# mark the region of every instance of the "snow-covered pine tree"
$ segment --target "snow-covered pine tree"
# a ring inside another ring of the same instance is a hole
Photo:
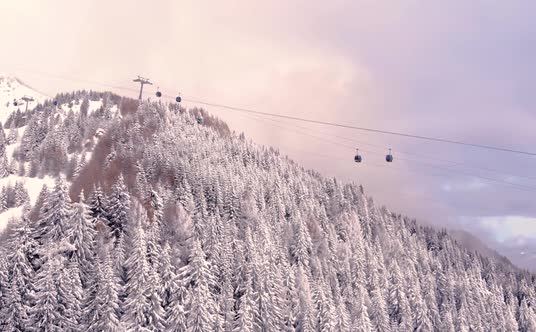
[[[391,323],[392,329],[409,330],[413,328],[411,311],[405,290],[404,280],[403,279],[398,265],[395,260],[391,265],[389,269],[390,274],[388,296],[388,310]]]
[[[87,204],[88,204],[89,208],[90,215],[92,219],[92,223],[95,225],[98,220],[104,221],[108,213],[107,214],[106,208],[108,205],[106,198],[100,186],[95,186],[94,184],[93,190],[90,196],[89,196]]]
[[[16,142],[18,138],[18,129],[15,125],[15,122],[12,122],[10,128],[8,136],[6,140],[6,144],[9,145],[16,143]]]
[[[6,331],[15,330],[24,330],[33,300],[34,284],[33,286],[34,271],[31,260],[35,253],[38,244],[31,237],[30,225],[28,219],[23,217],[15,226],[12,234],[8,242],[7,261],[7,282],[3,299],[4,303],[9,304],[1,311],[4,316],[5,328]]]
[[[519,326],[519,330],[522,332],[536,331],[536,315],[533,308],[528,306],[528,298],[523,298],[520,305],[519,310],[518,318]]]
[[[467,303],[465,299],[465,297],[462,293],[460,303],[458,310],[457,317],[456,316],[455,330],[461,332],[469,332],[470,330],[470,323],[467,318],[468,314],[467,309]]]
[[[329,293],[326,288],[326,284],[321,280],[316,282],[314,295],[316,304],[316,322],[317,330],[322,331],[335,331],[335,321],[333,309],[334,305]]]
[[[124,234],[125,226],[128,222],[130,205],[131,203],[130,196],[124,182],[123,176],[120,175],[116,183],[112,187],[112,191],[110,196],[108,199],[108,205],[106,209],[108,215],[107,216],[108,224],[113,235],[117,240]]]
[[[147,177],[144,170],[143,165],[138,161],[135,166],[136,172],[136,176],[134,189],[136,194],[137,194],[141,201],[145,201],[148,198],[147,195],[150,191],[150,185],[148,184]]]
[[[48,188],[46,184],[44,184],[33,206],[30,211],[29,215],[28,216],[29,220],[33,222],[37,222],[40,216],[40,212],[43,206],[45,201],[49,194],[49,192]]]
[[[24,185],[25,184],[20,181],[16,181],[14,188],[14,204],[16,207],[24,205],[24,204],[30,200],[28,192]]]
[[[158,261],[162,254],[162,249],[161,245],[162,241],[161,237],[162,231],[163,206],[161,200],[155,191],[151,190],[148,195],[148,202],[145,204],[147,208],[146,209],[148,225],[147,226],[147,245],[148,247],[147,258],[150,265],[153,270],[158,270]]]
[[[369,270],[369,288],[370,299],[369,316],[374,329],[380,332],[386,331],[390,331],[389,317],[386,302],[380,282],[380,275],[377,269],[377,261],[374,256],[369,254],[368,270]]]
[[[7,261],[6,254],[4,250],[0,249],[0,327],[4,326],[6,322],[7,316],[8,304],[7,295],[9,287],[8,272],[8,265]]]
[[[354,315],[353,320],[351,324],[351,330],[357,332],[369,332],[373,331],[373,327],[368,314],[368,309],[366,305],[368,301],[368,295],[367,291],[363,288],[359,287],[356,292],[356,300],[357,304],[354,310]]]
[[[58,301],[58,309],[61,316],[62,317],[60,323],[63,330],[77,330],[81,324],[81,311],[83,296],[79,268],[77,262],[66,262],[59,272],[58,278],[56,282]]]
[[[119,317],[119,313],[120,309],[119,305],[118,290],[119,281],[116,275],[110,253],[106,247],[101,254],[97,259],[97,269],[98,277],[94,279],[93,290],[94,297],[92,297],[90,305],[87,309],[86,321],[88,332],[106,331],[115,332],[121,331]]]
[[[298,264],[296,270],[296,284],[297,290],[299,297],[299,308],[297,314],[297,329],[304,332],[314,331],[315,329],[314,318],[315,314],[313,306],[309,280],[305,273],[301,264]]]
[[[147,258],[147,246],[144,225],[146,221],[146,216],[140,205],[136,203],[133,211],[135,214],[132,220],[132,224],[129,228],[130,243],[129,250],[129,254],[125,262],[125,267],[127,278],[124,288],[124,293],[125,299],[121,306],[122,315],[121,320],[124,326],[128,329],[134,331],[141,331],[150,330],[152,323],[150,319],[150,314],[151,304],[148,297],[151,270]]]
[[[296,228],[295,235],[295,243],[293,253],[297,264],[306,268],[309,266],[309,257],[311,250],[312,245],[310,235],[308,231],[307,227],[302,217],[298,214],[294,216]]]
[[[68,195],[68,191],[65,182],[60,177],[56,181],[53,191],[46,197],[40,212],[40,218],[38,222],[38,226],[35,228],[37,232],[37,239],[41,245],[61,241],[66,238],[66,233],[72,213],[72,207]]]
[[[86,154],[84,152],[80,158],[80,161],[75,165],[72,176],[75,179],[79,176],[82,171],[87,164],[86,158]]]
[[[250,276],[246,281],[246,282],[242,296],[240,297],[238,310],[235,324],[234,331],[239,332],[251,332],[255,331],[259,329],[255,322],[254,316],[256,312],[255,307],[255,303],[254,299],[252,282]]]
[[[94,264],[92,273],[91,273],[89,282],[85,289],[85,294],[82,305],[82,311],[81,315],[84,323],[83,327],[92,332],[101,331],[97,325],[100,321],[102,303],[100,302],[102,299],[97,292],[99,292],[104,279],[103,274],[104,267],[102,255],[104,250],[106,250],[106,246],[104,246],[97,252],[95,252],[93,259]]]
[[[0,212],[3,212],[7,210],[8,208],[8,198],[7,191],[4,186],[2,189],[0,193]]]
[[[84,288],[88,283],[90,278],[90,275],[94,268],[93,263],[95,240],[96,231],[95,231],[93,223],[91,221],[87,205],[84,202],[84,195],[82,191],[79,197],[79,202],[73,204],[73,211],[68,224],[67,233],[69,240],[76,248],[70,257],[70,261],[74,262],[78,265],[79,277]]]
[[[4,152],[0,152],[0,178],[4,178],[8,176],[11,172],[10,173],[10,169],[7,156],[6,155],[5,146],[2,150],[2,145],[0,145],[0,151],[4,150],[2,151]]]
[[[455,328],[452,316],[450,310],[445,310],[441,318],[440,331],[449,332],[455,332]]]
[[[210,292],[210,286],[214,283],[214,279],[204,253],[201,247],[199,240],[195,239],[192,242],[192,246],[188,264],[179,270],[179,277],[182,283],[186,284],[189,292],[189,300],[187,304],[188,331],[195,332],[207,331],[213,328],[215,310],[215,306],[213,296]]]
[[[175,293],[171,297],[165,313],[165,332],[181,332],[187,330],[187,317],[186,312],[187,298],[189,297],[188,292],[185,285],[181,284],[178,284],[178,287]]]
[[[67,288],[69,284],[68,280],[69,274],[64,272],[67,268],[66,259],[63,252],[72,250],[71,246],[67,245],[67,248],[63,249],[63,244],[57,244],[47,248],[44,254],[46,260],[35,276],[34,284],[36,290],[34,295],[33,293],[34,304],[29,311],[29,316],[26,325],[37,331],[52,332],[59,331],[71,328],[76,324],[72,317],[75,313],[71,310],[69,302],[73,300],[75,290]]]

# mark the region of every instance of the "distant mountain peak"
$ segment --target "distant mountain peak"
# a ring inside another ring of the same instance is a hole
[[[26,96],[31,97],[35,101],[28,103],[28,108],[32,109],[39,103],[43,102],[47,97],[47,96],[28,85],[17,77],[0,71],[0,121],[3,122],[8,117],[10,113],[19,109],[25,110],[26,105],[20,100]],[[19,101],[16,106],[14,103],[15,100]]]
[[[33,94],[40,95],[44,95],[38,91],[34,88],[22,81],[21,79],[14,75],[9,74],[4,72],[0,72],[0,86],[4,85],[13,86],[13,88],[19,87],[20,86],[24,87],[33,91]]]

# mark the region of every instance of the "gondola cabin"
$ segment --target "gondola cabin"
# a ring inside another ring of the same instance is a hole
[[[391,152],[391,149],[389,149],[389,153],[386,156],[386,162],[393,162],[393,156]]]
[[[356,150],[356,153],[354,157],[354,161],[357,163],[361,163],[362,161],[362,157],[359,153],[357,148]]]

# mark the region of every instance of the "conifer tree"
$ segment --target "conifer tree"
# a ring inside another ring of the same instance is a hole
[[[96,288],[93,307],[95,311],[93,315],[89,321],[90,325],[87,331],[107,331],[116,332],[120,331],[120,324],[118,316],[119,310],[118,287],[119,281],[115,274],[113,266],[113,262],[107,249],[103,254],[103,261],[99,260],[99,266],[100,276],[96,285],[97,289]]]
[[[4,186],[2,189],[0,193],[0,212],[3,212],[7,210],[8,208],[8,199],[7,192]]]
[[[505,304],[505,330],[509,332],[512,331],[517,331],[519,330],[519,326],[517,321],[515,318],[514,310],[515,310],[513,306],[508,304]]]
[[[28,217],[30,221],[35,222],[39,219],[40,215],[40,211],[42,208],[46,199],[49,194],[48,188],[46,184],[44,184],[30,212]]]
[[[301,331],[307,332],[310,331],[314,331],[315,327],[314,322],[314,313],[313,306],[311,300],[312,300],[309,281],[303,270],[302,264],[297,266],[296,273],[296,278],[297,288],[299,296],[299,307],[297,317],[297,328]]]
[[[90,279],[85,289],[85,294],[82,307],[82,318],[88,331],[95,332],[99,331],[97,325],[100,319],[101,311],[100,309],[101,305],[101,299],[98,295],[102,283],[104,279],[103,274],[104,267],[102,255],[98,253],[95,253],[93,260],[94,261],[93,270],[90,276]]]
[[[523,298],[520,305],[519,310],[518,318],[519,326],[519,330],[522,332],[536,331],[536,315],[533,310],[533,308],[528,306],[527,302],[527,298]]]
[[[377,273],[378,272],[374,271],[371,273],[371,277],[370,288],[371,286],[370,297],[371,304],[370,309],[370,316],[371,322],[375,330],[382,332],[390,330],[389,318],[386,305],[379,282]]]
[[[293,253],[295,257],[297,264],[306,268],[309,266],[309,256],[311,249],[311,239],[305,223],[301,217],[302,216],[296,215],[296,238]]]
[[[10,175],[11,171],[9,170],[11,170],[9,166],[8,159],[6,155],[5,146],[3,149],[5,151],[1,152],[0,153],[0,178],[4,178]],[[2,149],[2,147],[0,144],[0,152]]]
[[[72,210],[71,204],[69,200],[67,188],[64,182],[61,178],[58,178],[53,191],[46,197],[40,212],[41,218],[39,219],[38,226],[36,229],[38,233],[37,237],[41,244],[62,241],[66,236],[66,231],[71,218]]]
[[[16,181],[14,189],[14,204],[16,207],[24,205],[24,203],[29,202],[30,199],[29,196],[27,189],[25,188],[23,183],[19,181]]]
[[[398,265],[395,260],[390,268],[390,272],[388,300],[388,308],[391,325],[404,330],[412,327],[412,322],[411,311],[404,288],[403,279]]]
[[[351,327],[351,331],[362,332],[369,332],[373,331],[373,327],[368,314],[368,309],[366,305],[368,295],[365,289],[359,287],[356,294],[357,298],[357,305],[355,309],[354,318]]]
[[[446,309],[443,313],[441,319],[440,329],[441,331],[450,332],[455,332],[455,328],[452,316],[450,310]]]
[[[320,281],[316,287],[315,298],[317,310],[316,324],[318,331],[333,331],[335,326],[332,308],[333,308],[333,304],[329,296],[326,291],[324,283]]]
[[[284,305],[282,309],[282,318],[284,327],[284,331],[294,331],[298,314],[299,302],[299,298],[296,287],[296,273],[288,263],[287,264],[284,259],[282,262],[282,269],[281,273],[284,278],[283,280],[284,292],[282,295],[282,302]]]
[[[112,192],[108,200],[107,217],[112,234],[115,236],[116,240],[123,234],[129,217],[130,202],[130,196],[124,183],[123,176],[121,174],[118,180],[112,187]]]
[[[135,190],[136,193],[139,197],[141,201],[145,201],[147,197],[146,197],[150,187],[147,180],[147,177],[142,164],[138,161],[135,166],[136,171]]]
[[[79,162],[76,163],[73,171],[72,178],[75,179],[79,176],[82,171],[86,166],[87,165],[86,156],[84,152],[81,157]],[[79,160],[74,160],[77,161]]]
[[[87,205],[84,202],[84,197],[83,192],[80,195],[78,203],[74,203],[73,210],[69,223],[67,233],[70,241],[76,248],[71,257],[70,260],[79,266],[80,278],[82,285],[86,286],[89,281],[91,271],[93,270],[93,254],[95,243],[95,238],[96,232],[91,222]]]
[[[247,280],[246,283],[243,294],[240,298],[239,307],[237,315],[237,319],[235,323],[234,331],[238,331],[251,332],[256,330],[257,328],[256,324],[254,324],[255,307],[253,291],[252,287],[251,280]]]
[[[189,261],[187,265],[180,269],[179,274],[179,278],[186,284],[189,291],[189,301],[187,307],[188,327],[188,331],[197,332],[211,330],[214,322],[215,307],[212,295],[210,292],[210,287],[214,282],[214,278],[211,273],[209,265],[205,258],[205,255],[198,240],[194,239],[192,245]]]
[[[457,331],[464,332],[470,332],[469,323],[467,318],[468,314],[466,308],[467,304],[462,294],[462,298],[459,309],[458,308],[458,313],[456,321],[456,326],[455,330]]]
[[[7,295],[9,287],[8,272],[8,266],[5,252],[0,249],[0,327],[5,326],[5,321],[7,317],[7,308],[8,304],[7,299],[8,295]]]
[[[13,122],[12,122],[8,136],[6,142],[9,145],[16,143],[16,142],[18,139],[18,128],[15,127],[15,123]]]
[[[35,302],[29,313],[28,326],[32,326],[35,330],[47,332],[61,331],[64,327],[64,323],[67,318],[62,316],[62,309],[60,306],[57,284],[60,272],[64,267],[63,257],[53,254],[41,268],[37,274],[35,284],[36,289]]]
[[[16,225],[10,238],[8,244],[7,259],[8,263],[7,268],[7,276],[4,302],[9,304],[4,308],[5,320],[8,324],[7,330],[22,330],[26,324],[30,309],[34,290],[33,284],[34,272],[32,265],[31,260],[37,248],[37,244],[30,236],[30,229],[28,219],[23,217]]]
[[[124,288],[125,299],[122,305],[123,314],[121,320],[128,329],[139,331],[137,330],[149,329],[152,323],[149,318],[149,310],[151,306],[148,296],[149,289],[150,275],[149,265],[147,261],[147,248],[145,232],[143,228],[144,216],[141,206],[138,205],[135,210],[135,215],[132,227],[128,229],[131,240],[129,254],[125,263],[127,278]]]
[[[106,207],[109,205],[104,194],[100,186],[95,186],[94,184],[93,190],[91,194],[88,199],[89,212],[92,219],[93,219],[92,223],[95,224],[99,220],[104,220],[107,215]]]
[[[162,254],[160,259],[159,270],[158,270],[161,277],[161,281],[162,285],[160,292],[160,296],[162,300],[162,306],[166,311],[171,302],[172,298],[179,288],[179,284],[177,278],[174,268],[171,262],[171,248],[169,243],[165,243],[162,249]]]
[[[80,279],[80,274],[77,263],[72,262],[66,264],[59,272],[56,282],[58,301],[58,310],[61,317],[60,324],[64,330],[76,330],[80,325],[82,298],[82,285]]]
[[[187,298],[189,298],[188,291],[183,283],[179,284],[176,292],[171,296],[169,304],[167,307],[165,319],[166,323],[165,332],[178,332],[187,330],[187,323],[186,310]]]

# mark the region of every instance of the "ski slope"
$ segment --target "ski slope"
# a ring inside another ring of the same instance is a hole
[[[33,89],[25,84],[17,78],[9,75],[0,73],[0,122],[4,123],[10,114],[18,109],[25,110],[26,106],[24,101],[20,101],[25,95],[34,99],[34,101],[28,104],[28,109],[33,109],[40,103],[47,99],[47,96]],[[16,106],[13,103],[14,100],[18,100],[20,104]]]

